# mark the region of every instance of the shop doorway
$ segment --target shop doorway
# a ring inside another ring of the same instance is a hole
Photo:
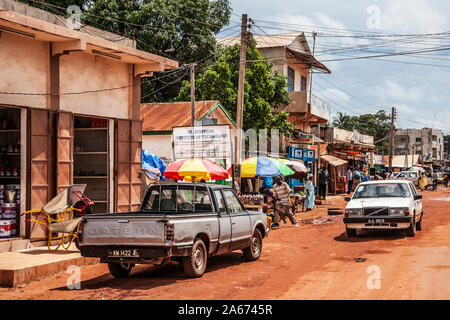
[[[109,120],[97,118],[74,116],[74,149],[73,180],[75,184],[86,184],[85,195],[95,202],[93,213],[106,213],[110,211],[110,181],[111,177],[110,168],[110,135]]]
[[[21,144],[22,133],[21,128],[22,117],[20,108],[16,108],[0,107],[0,209],[0,238],[14,238],[20,236],[20,212],[24,212],[23,203],[21,197],[21,192],[24,188],[22,181],[21,174],[25,175],[26,170],[22,166],[22,158],[23,154]]]

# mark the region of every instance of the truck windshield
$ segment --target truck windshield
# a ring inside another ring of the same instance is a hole
[[[189,186],[183,185],[179,186],[173,185],[166,186],[162,185],[163,186],[155,186],[150,188],[147,202],[144,208],[145,211],[154,212],[186,213],[212,212],[212,205],[207,188],[203,186]]]
[[[394,183],[385,183],[381,184],[376,184],[360,185],[355,192],[353,199],[364,198],[370,198],[391,197],[403,197],[405,198],[410,197],[410,192],[406,184]]]

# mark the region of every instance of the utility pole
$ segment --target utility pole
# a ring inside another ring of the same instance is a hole
[[[312,91],[313,71],[313,60],[315,52],[315,43],[317,34],[318,33],[314,31],[312,32],[313,42],[313,50],[311,59],[310,74],[310,91],[309,95],[310,99],[310,108],[311,110],[312,102]],[[318,186],[319,182],[319,173],[318,175],[320,168],[320,156],[321,144],[319,141],[318,146],[318,151],[317,156],[318,160],[317,165],[317,169],[315,173],[316,186]],[[318,130],[319,140],[320,138],[320,122],[318,125]]]
[[[248,37],[248,18],[247,14],[242,14],[241,36],[240,53],[240,59],[239,72],[238,85],[237,106],[236,119],[237,133],[235,146],[234,165],[240,167],[241,162],[242,144],[243,111],[244,91],[245,74],[246,62],[246,57]],[[241,179],[240,175],[234,178],[237,183],[241,189]]]
[[[393,171],[392,170],[392,163],[393,151],[394,133],[394,123],[396,116],[396,111],[395,107],[392,107],[391,116],[390,134],[389,145],[389,172]]]
[[[190,63],[190,77],[191,97],[191,119],[192,125],[194,128],[195,124],[195,70],[196,64],[192,63],[191,65]]]

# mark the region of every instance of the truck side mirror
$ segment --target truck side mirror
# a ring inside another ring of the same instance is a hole
[[[421,200],[423,196],[421,195],[415,195],[414,198],[414,200]]]
[[[346,197],[343,199],[347,202],[349,202],[351,199],[351,197]]]

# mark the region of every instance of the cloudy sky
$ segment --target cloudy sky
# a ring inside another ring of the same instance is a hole
[[[316,30],[319,34],[316,39],[316,57],[327,65],[332,72],[330,75],[313,75],[313,91],[319,96],[329,101],[332,106],[332,116],[337,112],[345,112],[356,115],[383,109],[390,113],[391,107],[397,107],[399,119],[396,124],[400,128],[432,127],[442,129],[445,133],[450,134],[450,50],[441,50],[450,47],[450,34],[437,34],[450,31],[450,0],[344,0],[340,1],[328,0],[302,1],[296,0],[232,0],[233,13],[231,25],[238,24],[242,13],[247,13],[249,17],[255,20],[254,34],[268,34],[304,31],[312,48],[311,32]],[[416,51],[424,50],[413,55],[401,55],[368,59],[353,59],[357,57]],[[401,35],[393,38],[392,34]]]

